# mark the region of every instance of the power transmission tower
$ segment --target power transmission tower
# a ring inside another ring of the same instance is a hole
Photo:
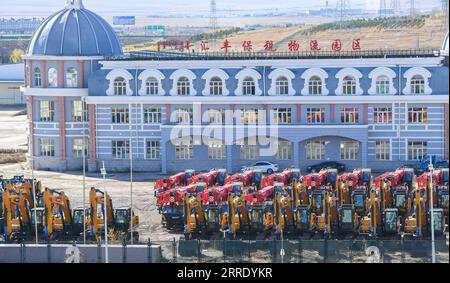
[[[340,29],[342,29],[345,23],[345,22],[349,20],[351,11],[350,10],[350,1],[348,0],[338,0],[337,2],[336,15],[335,15],[337,27]]]
[[[390,7],[392,10],[393,15],[399,15],[401,11],[400,4],[400,0],[391,0]]]
[[[385,18],[387,15],[387,11],[386,0],[380,0],[379,13],[380,18]]]
[[[213,48],[215,48],[215,43],[217,36],[217,28],[218,24],[217,15],[217,9],[216,2],[215,0],[211,0],[210,7],[210,28],[211,36],[210,38]]]

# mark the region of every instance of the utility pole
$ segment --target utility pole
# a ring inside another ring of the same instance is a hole
[[[442,0],[442,26],[443,30],[448,30],[449,21],[448,6],[448,0]]]
[[[434,192],[433,181],[434,167],[432,162],[432,158],[430,156],[429,172],[430,170],[430,205],[431,221],[431,225],[432,255],[432,263],[436,263],[435,243],[434,222],[434,203],[433,198]]]
[[[348,0],[338,0],[337,2],[337,6],[336,10],[335,19],[340,30],[343,26],[345,21],[347,21],[350,15],[350,1]]]
[[[390,9],[391,7],[393,15],[399,15],[401,13],[400,0],[391,0]]]
[[[86,132],[85,121],[87,117],[85,115],[87,110],[86,108],[85,101],[85,97],[82,97],[82,114],[83,136],[82,148],[83,166],[83,181],[82,179],[83,194],[83,243],[86,244],[86,197],[85,193],[86,185]]]
[[[103,166],[101,169],[101,173],[103,176],[104,196],[104,223],[105,243],[105,263],[109,263],[108,246],[108,230],[107,204],[108,196],[106,186],[106,175],[107,173],[105,167],[104,160],[103,162]]]
[[[410,0],[410,17],[415,17],[416,13],[415,8],[415,0]]]

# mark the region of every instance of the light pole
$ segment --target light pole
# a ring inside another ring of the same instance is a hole
[[[85,97],[82,97],[82,118],[83,136],[82,147],[83,167],[83,179],[82,183],[83,189],[83,237],[83,243],[86,244],[86,209],[85,205],[86,201],[85,191],[86,185],[86,137],[85,124],[86,120],[85,113],[87,110],[85,107]]]
[[[434,222],[434,207],[433,196],[434,192],[433,183],[433,178],[434,168],[432,163],[432,159],[430,158],[429,170],[430,172],[430,201],[431,221],[431,228],[432,248],[432,263],[436,263],[435,244]]]
[[[103,175],[104,195],[104,223],[105,243],[105,263],[108,263],[109,261],[108,250],[108,232],[107,204],[107,199],[106,180],[106,171],[104,161],[103,162],[103,166],[101,169],[101,174]]]

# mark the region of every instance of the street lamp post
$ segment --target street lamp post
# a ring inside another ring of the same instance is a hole
[[[432,159],[430,158],[429,170],[430,172],[430,203],[431,223],[431,230],[432,250],[432,263],[436,263],[435,245],[434,216],[434,207],[433,196],[434,192],[433,183],[433,178],[434,168],[432,163]]]
[[[107,206],[107,196],[108,196],[106,188],[106,171],[104,161],[103,162],[103,166],[101,169],[101,174],[103,175],[104,195],[104,223],[105,243],[105,263],[108,263],[109,261],[108,250],[108,229]]]

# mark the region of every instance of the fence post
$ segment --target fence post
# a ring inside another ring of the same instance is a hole
[[[303,263],[303,254],[302,241],[303,240],[299,239],[299,244],[298,248],[299,250],[298,252],[300,256],[300,263]]]
[[[328,239],[325,239],[324,242],[324,263],[327,263],[328,257]]]
[[[47,242],[47,263],[51,263],[51,246],[50,242]]]
[[[122,256],[122,263],[127,263],[127,245],[126,238],[124,238],[122,244],[123,247],[121,248],[123,249]]]
[[[20,252],[21,250],[21,263],[25,263],[25,246],[23,242],[22,241],[20,245],[21,247]]]
[[[405,238],[401,237],[401,263],[404,263],[405,258],[405,254],[403,253],[405,253],[404,248],[404,239]]]
[[[200,239],[197,239],[197,251],[198,263],[201,263],[201,244]]]
[[[277,259],[276,243],[276,237],[274,237],[273,242],[272,257],[272,263],[276,263]]]
[[[101,263],[102,262],[101,257],[102,259],[101,252],[101,244],[99,240],[97,243],[97,263]]]
[[[226,237],[224,237],[223,240],[223,263],[225,263],[226,255]]]
[[[173,241],[173,245],[172,243],[173,247],[173,263],[176,263],[176,256],[177,258],[176,254],[177,256],[176,245],[176,241],[174,236]]]
[[[351,238],[349,241],[349,262],[350,260],[349,264],[350,263],[354,262],[352,261],[353,257],[353,241]]]
[[[148,263],[152,263],[151,247],[151,241],[149,237],[148,240],[147,247],[148,247],[147,251],[148,255],[147,254],[148,259]]]

